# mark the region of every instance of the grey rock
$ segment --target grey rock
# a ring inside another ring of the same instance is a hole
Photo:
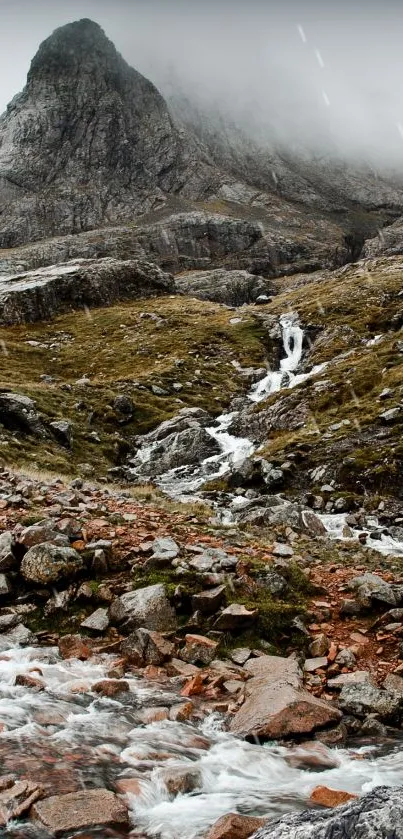
[[[310,673],[314,672],[319,669],[326,669],[328,665],[328,660],[326,656],[316,657],[305,660],[304,667],[304,671]]]
[[[335,662],[342,667],[351,667],[355,666],[356,662],[356,658],[353,652],[350,649],[346,648],[339,651],[336,657]]]
[[[6,428],[12,431],[17,431],[39,437],[46,436],[45,429],[36,409],[34,401],[28,397],[18,393],[9,392],[7,393],[0,393],[0,422]]]
[[[241,270],[214,269],[209,271],[193,271],[176,278],[175,283],[177,290],[181,293],[204,300],[209,300],[233,306],[240,306],[246,303],[255,302],[261,293],[273,289],[271,284],[260,277]]]
[[[110,617],[112,621],[134,630],[140,627],[161,632],[172,630],[176,628],[176,618],[175,611],[171,606],[165,592],[165,588],[161,583],[124,594],[114,600],[110,607]]]
[[[25,273],[1,277],[0,298],[0,323],[11,324],[43,320],[57,313],[77,308],[111,305],[116,301],[167,293],[173,289],[171,278],[155,265],[143,260],[118,260],[110,258],[95,260],[73,260],[63,264],[41,268]],[[52,423],[53,434],[57,435],[59,429]],[[61,428],[59,434],[65,438],[65,434]]]
[[[277,557],[286,558],[290,558],[295,554],[291,546],[281,543],[276,542],[273,546],[272,551],[273,556]]]
[[[237,648],[232,651],[230,656],[232,661],[236,664],[242,666],[246,663],[251,656],[251,650],[248,648]]]
[[[8,614],[0,615],[0,633],[6,632],[14,627],[18,624],[19,620],[19,615],[10,613],[12,614]]]
[[[132,665],[140,667],[148,665],[161,665],[174,654],[175,646],[158,632],[149,630],[141,627],[124,640],[121,645],[121,652],[129,661]]]
[[[247,628],[253,624],[256,619],[258,613],[257,610],[249,610],[241,604],[233,603],[224,609],[217,618],[214,625],[217,630],[230,631],[243,628]]]
[[[383,682],[383,686],[386,690],[399,696],[402,701],[403,699],[403,678],[395,673],[390,673]]]
[[[109,620],[108,609],[104,608],[99,608],[83,621],[80,624],[82,629],[88,630],[101,633],[105,631],[109,625]]]
[[[44,585],[48,585],[76,575],[83,567],[83,561],[79,554],[74,549],[65,547],[59,547],[49,543],[44,543],[30,548],[23,558],[21,565],[21,574],[27,582]]]
[[[396,421],[401,415],[402,411],[401,407],[397,406],[379,414],[379,418],[381,419],[384,424],[390,424]]]
[[[35,643],[36,639],[35,635],[26,627],[23,624],[19,623],[7,632],[1,635],[0,640],[0,649],[3,650],[16,646],[16,645],[25,646]]]
[[[345,686],[367,684],[377,687],[376,686],[368,671],[360,671],[358,670],[353,672],[341,674],[328,680],[328,685],[329,689],[342,690]]]
[[[360,605],[365,606],[372,602],[393,606],[397,606],[398,602],[392,586],[381,578],[375,574],[370,573],[366,573],[361,576],[355,578],[349,582],[349,587],[356,592],[357,599]]]
[[[57,441],[63,446],[70,449],[73,441],[73,430],[72,423],[64,420],[50,422],[49,426]]]
[[[1,572],[16,568],[18,562],[14,554],[15,537],[11,531],[4,531],[0,536],[0,572]]]
[[[0,597],[2,597],[6,596],[10,593],[11,589],[11,586],[8,578],[5,573],[0,573]]]
[[[360,716],[364,716],[369,713],[377,713],[381,719],[388,720],[396,720],[399,716],[401,705],[401,700],[399,696],[386,690],[382,690],[364,681],[361,684],[355,684],[345,685],[342,689],[339,700],[339,704],[344,712]]]
[[[180,551],[178,544],[170,537],[161,537],[154,540],[152,544],[153,555],[150,559],[160,559],[169,561],[177,557]]]
[[[277,820],[269,822],[250,839],[312,839],[360,839],[403,839],[403,800],[401,787],[377,787],[369,793],[343,806],[332,809],[307,810],[299,813],[284,816]]]

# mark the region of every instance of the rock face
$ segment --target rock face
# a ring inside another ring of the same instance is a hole
[[[343,807],[339,807],[334,810],[316,811],[309,810],[299,814],[285,816],[275,823],[271,822],[254,834],[253,839],[291,839],[326,839],[351,839],[379,839],[383,837],[390,837],[394,839],[403,839],[403,811],[402,788],[395,788],[379,787],[361,798],[355,800]]]
[[[165,193],[187,191],[194,197],[205,192],[214,169],[194,144],[174,126],[165,102],[155,87],[126,63],[96,23],[85,19],[59,28],[42,44],[32,62],[25,89],[12,100],[0,122],[0,203],[3,211],[0,227],[0,248],[60,233],[74,233],[137,215],[165,202]]]
[[[0,393],[0,423],[8,429],[26,433],[41,437],[45,435],[45,429],[37,412],[34,401],[28,397],[18,393],[7,392],[5,393]]]
[[[341,712],[324,701],[314,697],[303,689],[301,671],[295,658],[283,658],[275,656],[263,656],[246,662],[245,669],[251,676],[246,685],[246,697],[244,703],[234,717],[230,727],[234,734],[251,737],[280,738],[310,733],[317,729],[337,724],[341,717]]]
[[[204,300],[208,300],[235,306],[240,306],[246,303],[253,303],[261,295],[269,295],[273,290],[271,284],[262,277],[251,274],[245,271],[215,269],[211,271],[191,272],[176,279],[176,289],[182,293]]]
[[[119,260],[110,258],[94,260],[73,260],[66,263],[18,274],[0,277],[0,323],[8,325],[23,322],[42,320],[69,309],[110,305],[116,301],[167,293],[173,290],[173,283],[170,277],[155,265],[143,260]]]

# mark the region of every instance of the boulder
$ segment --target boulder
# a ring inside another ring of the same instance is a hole
[[[316,730],[337,724],[341,717],[341,712],[329,703],[314,697],[302,688],[302,674],[297,661],[294,657],[285,658],[274,656],[262,656],[246,662],[244,669],[251,677],[245,684],[245,701],[232,720],[230,727],[232,733],[246,737],[283,738],[311,733]]]
[[[344,791],[331,789],[325,786],[316,786],[311,794],[310,799],[314,804],[326,807],[336,807],[346,803],[351,800],[359,798],[356,794],[349,793]]]
[[[266,823],[266,819],[241,815],[234,813],[230,813],[220,818],[212,827],[208,833],[206,839],[248,839],[261,827]]]
[[[197,610],[207,615],[212,614],[217,611],[225,597],[226,586],[222,585],[201,592],[192,596],[192,606],[195,611]]]
[[[46,432],[44,426],[35,406],[35,402],[28,397],[22,394],[10,392],[0,393],[0,423],[6,428],[12,431],[21,432],[38,437],[46,437]]]
[[[90,647],[80,635],[69,635],[71,634],[60,637],[58,645],[59,653],[63,659],[76,658],[82,660],[86,660],[90,657],[91,653]]]
[[[73,430],[72,423],[63,419],[58,421],[54,421],[49,424],[49,426],[56,440],[63,446],[67,448],[71,448],[73,440]]]
[[[113,698],[123,693],[129,692],[130,688],[129,683],[122,679],[104,679],[92,685],[91,690],[96,693],[109,698]]]
[[[149,665],[157,666],[161,665],[174,654],[175,648],[174,644],[167,640],[158,632],[146,629],[142,627],[138,629],[122,642],[120,649],[123,656],[132,664],[139,667]]]
[[[349,587],[356,592],[356,597],[359,604],[364,607],[369,607],[373,604],[393,607],[398,605],[398,600],[392,586],[381,578],[375,574],[370,573],[366,573],[349,581]]]
[[[342,689],[339,699],[339,706],[347,713],[362,717],[372,713],[378,714],[381,720],[391,721],[395,721],[400,718],[402,711],[402,702],[399,695],[386,690],[382,690],[375,686],[364,681],[360,683],[345,685]]]
[[[345,805],[334,809],[309,810],[284,816],[277,820],[269,822],[254,835],[253,839],[303,839],[371,839],[379,839],[389,837],[396,839],[403,839],[403,800],[401,787],[378,787],[367,794],[351,801]]]
[[[105,789],[87,789],[67,794],[53,796],[35,804],[32,809],[32,818],[41,824],[54,835],[58,836],[64,832],[99,826],[107,827],[128,826],[128,810],[119,798],[113,793]]]
[[[81,622],[81,628],[94,632],[99,633],[105,632],[109,625],[108,608],[99,608],[85,619],[85,620]]]
[[[186,646],[181,650],[180,655],[183,660],[191,664],[200,664],[207,665],[211,663],[215,657],[216,651],[218,647],[218,642],[204,636],[193,634],[187,634],[185,637]]]
[[[176,615],[166,595],[164,585],[156,584],[123,594],[112,602],[110,608],[110,617],[112,621],[123,625],[128,629],[135,629],[143,627],[150,630],[165,632],[176,628]]]
[[[56,546],[50,543],[44,543],[31,547],[23,558],[21,565],[21,574],[27,582],[37,584],[48,585],[74,576],[83,569],[83,561],[80,555],[73,548],[61,547]]]
[[[152,479],[156,478],[172,469],[184,466],[195,465],[206,458],[219,453],[219,445],[205,429],[194,423],[194,427],[185,429],[179,432],[173,433],[166,437],[162,441],[147,449],[147,457],[145,458],[141,449],[136,457],[130,461],[130,467],[127,472],[128,479],[134,479],[145,478]]]

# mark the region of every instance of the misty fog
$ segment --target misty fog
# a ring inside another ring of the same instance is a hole
[[[327,0],[263,0],[214,0],[99,0],[0,0],[0,111],[23,86],[29,64],[40,42],[57,26],[81,17],[90,17],[99,22],[130,64],[146,75],[169,97],[175,91],[188,98],[202,109],[227,116],[261,144],[279,143],[301,151],[305,149],[368,160],[376,165],[403,167],[403,55],[400,41],[403,28],[403,4],[389,0],[381,4],[358,0],[331,2]]]

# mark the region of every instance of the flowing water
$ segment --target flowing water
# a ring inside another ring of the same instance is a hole
[[[309,793],[319,784],[356,793],[365,792],[380,784],[403,785],[403,754],[400,743],[392,739],[387,744],[362,746],[356,749],[328,749],[320,744],[307,748],[242,742],[224,730],[224,720],[215,714],[201,715],[199,724],[173,722],[167,719],[147,723],[143,713],[151,708],[169,708],[181,700],[171,687],[126,676],[131,690],[112,700],[90,692],[93,684],[106,676],[114,659],[101,655],[86,662],[60,659],[56,648],[4,649],[0,653],[0,757],[4,774],[14,771],[21,775],[25,773],[42,784],[48,795],[98,787],[114,788],[120,778],[135,778],[139,783],[138,794],[128,795],[134,837],[137,833],[158,839],[199,839],[216,819],[229,811],[273,817],[284,812],[309,806]],[[190,497],[209,479],[222,476],[254,452],[253,442],[230,435],[228,430],[236,414],[223,414],[208,431],[220,446],[220,453],[207,459],[195,469],[177,469],[161,477],[160,486],[171,495]],[[280,319],[285,354],[278,371],[269,372],[248,394],[253,404],[283,387],[292,387],[324,368],[325,364],[306,374],[296,374],[302,356],[303,332],[294,317],[286,315]],[[35,825],[9,824],[0,834],[5,839],[46,839],[50,835]],[[167,788],[167,777],[174,772],[189,773],[195,779],[193,791],[172,795]],[[345,538],[345,515],[320,516],[332,538]],[[15,684],[16,674],[39,674],[47,687],[41,693]],[[71,833],[68,839],[119,837],[128,835],[104,828]],[[403,546],[384,535],[372,545],[383,552],[403,555]]]
[[[330,750],[320,744],[311,747],[288,747],[270,743],[263,746],[240,741],[223,730],[222,721],[217,714],[209,714],[197,725],[164,720],[146,724],[142,720],[143,709],[177,704],[179,697],[165,686],[146,682],[127,675],[131,692],[120,695],[120,699],[108,699],[91,693],[91,686],[105,676],[111,665],[111,657],[104,655],[85,662],[60,659],[55,648],[13,649],[0,654],[0,752],[3,774],[13,771],[25,772],[49,789],[49,794],[62,793],[74,788],[114,787],[121,778],[133,778],[139,781],[139,794],[128,796],[133,829],[159,839],[195,839],[202,836],[215,820],[229,811],[273,817],[287,811],[307,807],[311,790],[319,784],[358,793],[367,791],[380,784],[393,785],[403,783],[403,754],[397,742],[390,741],[387,755],[381,747]],[[166,778],[179,771],[196,778],[194,792],[174,795],[167,790]],[[17,674],[35,675],[38,670],[45,684],[45,691],[38,693],[14,683]],[[4,837],[30,836],[40,839],[48,834],[33,828],[31,833],[17,825],[11,825],[0,834]],[[126,834],[86,829],[85,837],[121,837]]]

